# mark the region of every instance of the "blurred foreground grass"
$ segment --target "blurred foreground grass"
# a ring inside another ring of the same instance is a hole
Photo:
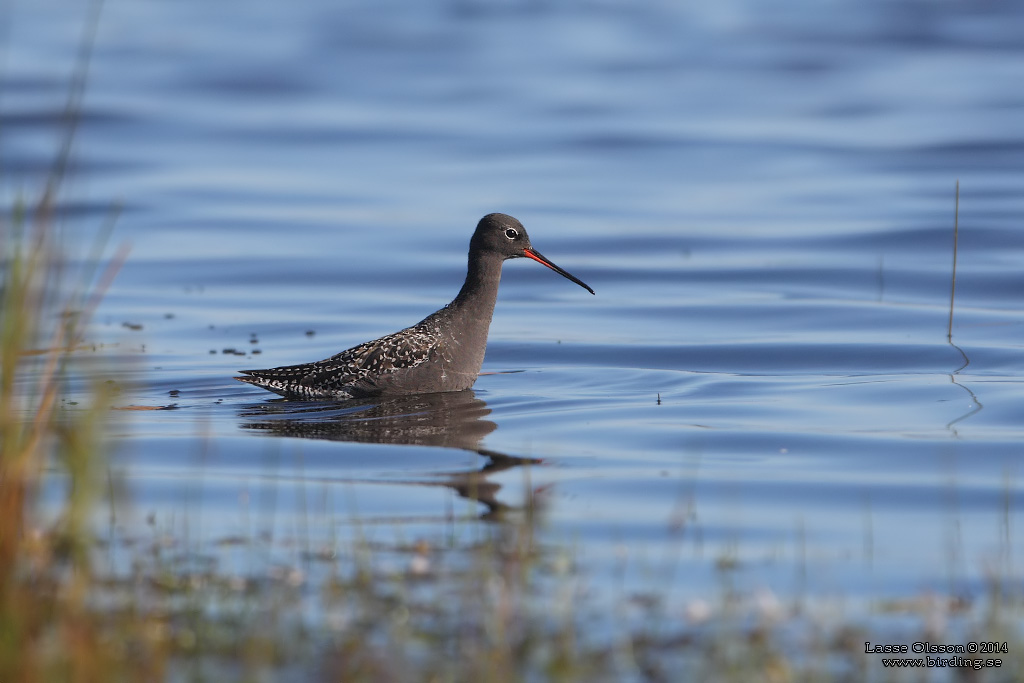
[[[82,341],[85,322],[113,271],[103,277],[92,291],[67,286],[67,260],[60,252],[52,227],[58,179],[54,179],[31,206],[20,202],[0,222],[0,520],[0,681],[48,680],[55,666],[87,675],[97,668],[94,623],[86,603],[92,587],[90,519],[101,487],[103,436],[109,402],[109,385],[94,384],[89,404],[70,411],[62,403],[69,360]],[[56,518],[43,527],[36,516],[41,482],[51,467],[60,467],[70,482]]]

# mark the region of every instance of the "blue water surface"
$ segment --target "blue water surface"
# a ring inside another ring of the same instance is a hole
[[[602,2],[129,2],[107,0],[99,17],[64,198],[67,239],[85,241],[117,210],[111,245],[130,244],[131,253],[96,314],[90,335],[102,345],[98,371],[124,385],[118,407],[169,407],[166,411],[119,411],[115,467],[129,486],[134,513],[120,520],[129,530],[149,516],[202,542],[270,529],[282,543],[284,561],[299,561],[289,538],[338,547],[369,529],[374,538],[471,541],[532,500],[543,509],[542,543],[572,554],[598,592],[652,592],[683,605],[715,591],[726,565],[739,586],[785,596],[843,596],[853,602],[932,591],[978,597],[994,571],[1019,587],[1024,383],[1024,89],[1024,4],[940,1]],[[481,214],[509,212],[523,221],[538,249],[597,290],[596,298],[528,261],[507,262],[482,376],[467,396],[363,407],[285,403],[231,379],[236,370],[312,361],[413,323],[450,300],[462,284],[469,236]],[[8,203],[40,186],[66,129],[64,107],[88,13],[75,2],[46,0],[5,6],[0,67],[0,195]],[[959,229],[955,306],[949,332],[955,223]],[[487,501],[466,498],[466,481],[489,484]]]

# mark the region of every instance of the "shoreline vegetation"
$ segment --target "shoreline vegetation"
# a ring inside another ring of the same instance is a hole
[[[128,535],[114,519],[135,514],[108,461],[112,440],[116,386],[103,379],[102,360],[84,338],[89,318],[126,255],[118,251],[103,269],[86,270],[74,285],[58,234],[59,198],[88,58],[84,56],[70,99],[67,135],[50,178],[37,199],[4,208],[0,221],[0,641],[0,682],[209,680],[454,681],[814,681],[923,680],[913,665],[886,665],[881,661],[919,643],[970,647],[969,643],[1003,644],[992,652],[965,650],[943,680],[1012,681],[1024,670],[1024,602],[1010,566],[994,567],[984,596],[910,596],[902,600],[877,600],[870,619],[844,616],[841,609],[804,597],[780,599],[767,592],[749,594],[733,587],[737,561],[709,558],[722,578],[719,594],[675,605],[655,585],[643,594],[620,595],[611,605],[588,589],[585,565],[569,551],[544,545],[537,532],[544,526],[544,504],[530,498],[519,512],[483,526],[479,541],[454,549],[443,539],[383,542],[360,539],[310,552],[308,539],[284,547],[259,535],[191,543],[186,532],[151,517],[148,537]],[[105,228],[84,263],[98,263],[109,231]],[[996,658],[1001,667],[976,668],[976,661]],[[247,558],[244,572],[231,558],[241,553]],[[60,493],[43,500],[43,488]],[[326,519],[328,529],[346,521]]]

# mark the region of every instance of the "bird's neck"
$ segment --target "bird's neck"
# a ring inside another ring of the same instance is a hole
[[[447,308],[452,322],[451,328],[463,342],[468,342],[481,361],[486,340],[496,301],[503,260],[498,255],[474,259],[471,254],[466,279],[459,293]]]
[[[469,262],[466,279],[460,291],[452,303],[452,308],[463,309],[473,309],[472,315],[479,316],[486,313],[485,317],[489,321],[495,304],[499,285],[503,259],[497,256],[492,256],[474,259],[471,255]]]
[[[498,256],[474,259],[471,254],[466,280],[461,290],[452,302],[428,318],[437,317],[441,323],[438,329],[444,329],[447,339],[444,345],[444,359],[452,366],[452,370],[468,378],[468,387],[474,382],[483,362],[489,328],[495,305],[503,260]]]

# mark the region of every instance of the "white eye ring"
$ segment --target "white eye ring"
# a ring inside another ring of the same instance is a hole
[[[513,228],[507,228],[504,233],[507,239],[512,240],[518,239],[519,235],[517,230]]]

